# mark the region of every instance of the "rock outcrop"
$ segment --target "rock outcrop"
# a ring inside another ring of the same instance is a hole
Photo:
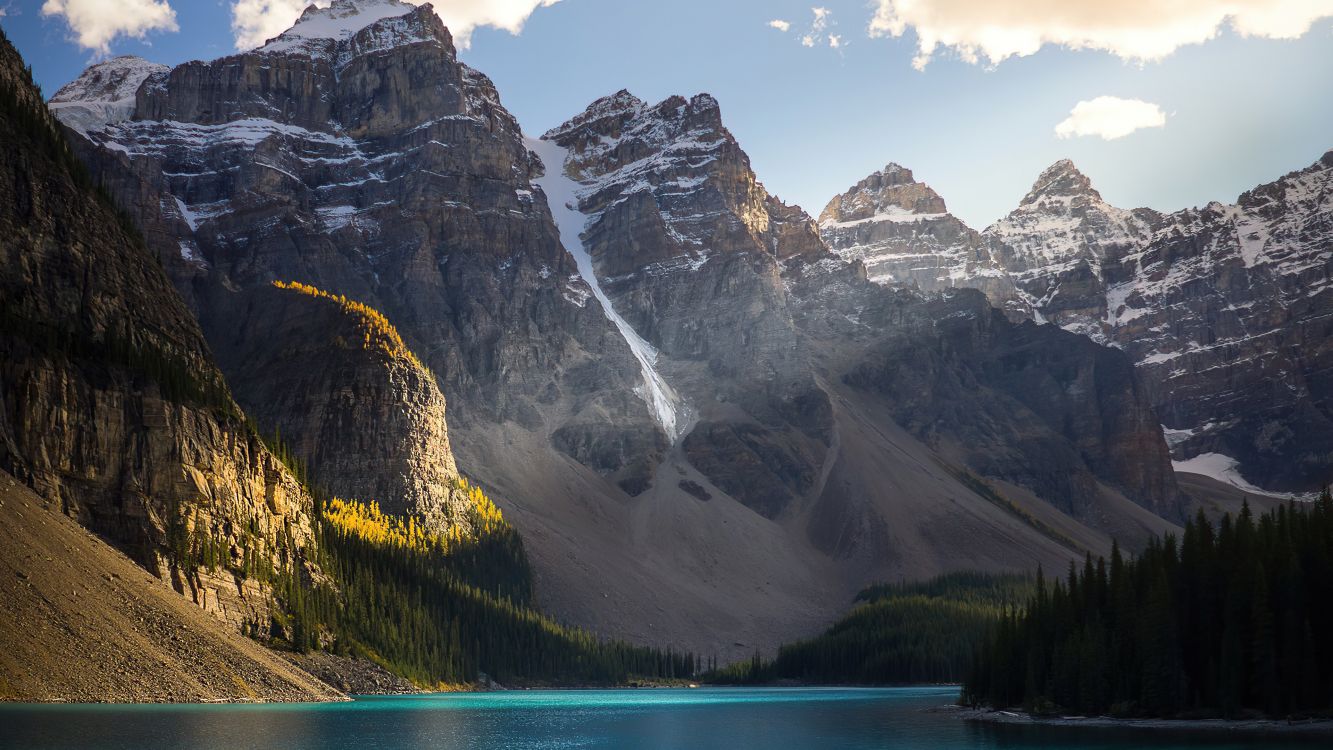
[[[0,246],[0,465],[61,510],[109,540],[206,609],[234,623],[266,619],[272,591],[247,573],[246,561],[304,576],[314,572],[303,557],[313,538],[311,497],[247,427],[209,353],[199,326],[129,222],[98,194],[42,103],[12,45],[0,39],[0,232],[6,239]],[[210,574],[192,563],[202,546],[217,551],[227,572]]]
[[[466,498],[448,438],[444,399],[432,374],[406,346],[397,331],[379,313],[356,302],[307,286],[278,283],[273,286],[225,296],[217,303],[235,305],[225,316],[231,323],[209,335],[226,376],[245,412],[266,428],[302,462],[321,489],[337,497],[378,503],[385,512],[414,516],[441,530],[468,523]]]

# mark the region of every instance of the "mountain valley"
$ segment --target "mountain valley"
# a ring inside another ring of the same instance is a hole
[[[255,49],[170,67],[127,56],[98,62],[43,103],[13,46],[0,40],[0,232],[12,239],[0,255],[0,464],[0,484],[32,528],[39,502],[86,527],[99,558],[124,554],[209,616],[208,634],[247,659],[274,658],[254,643],[364,657],[427,688],[498,680],[519,686],[684,679],[820,633],[868,586],[974,571],[1006,578],[1148,547],[1193,519],[1316,492],[1333,477],[1333,155],[1223,204],[1171,213],[1112,207],[1067,159],[1045,170],[1013,213],[977,232],[908,169],[892,163],[831,200],[817,218],[769,193],[709,93],[647,102],[624,90],[598,99],[543,135],[524,131],[489,78],[459,60],[454,38],[431,7],[392,0],[334,0]],[[269,698],[340,694],[282,660]],[[209,683],[173,698],[237,697],[234,689]],[[56,694],[24,683],[21,696]]]

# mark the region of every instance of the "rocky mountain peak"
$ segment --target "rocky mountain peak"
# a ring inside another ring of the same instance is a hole
[[[310,3],[292,26],[275,38],[268,40],[261,49],[268,49],[276,44],[295,43],[304,40],[321,40],[342,41],[350,38],[362,30],[384,19],[402,17],[411,14],[434,15],[432,7],[428,4],[419,6],[399,0],[336,0],[325,8]]]
[[[543,134],[542,138],[568,146],[574,145],[577,152],[600,141],[611,151],[625,141],[660,147],[672,141],[680,141],[685,134],[692,133],[709,136],[708,140],[716,140],[720,137],[730,138],[722,123],[719,103],[711,94],[701,93],[689,98],[679,95],[673,95],[652,106],[623,89],[614,94],[595,100],[581,113]]]
[[[873,173],[842,194],[833,198],[820,214],[819,224],[838,223],[896,218],[900,220],[911,220],[922,215],[942,215],[948,213],[943,198],[927,184],[916,181],[911,170],[892,162],[882,169]]]
[[[871,176],[879,176],[884,180],[886,184],[909,184],[916,181],[911,170],[895,162],[889,162],[886,166]]]
[[[916,180],[911,170],[892,162],[828,202],[818,221],[820,234],[831,249],[845,260],[863,262],[869,280],[879,283],[912,284],[924,291],[937,291],[955,286],[960,279],[987,279],[989,283],[979,284],[993,304],[1019,315],[1025,312],[1012,309],[1016,303],[1012,284],[990,256],[979,234],[949,213],[942,197],[930,186]]]
[[[1043,171],[1019,205],[1025,206],[1039,203],[1047,199],[1087,197],[1101,202],[1101,196],[1093,187],[1090,179],[1085,175],[1068,159],[1061,159]]]
[[[298,55],[332,62],[337,70],[344,68],[353,60],[364,55],[417,43],[435,43],[446,49],[451,58],[455,53],[451,36],[429,4],[415,5],[397,0],[337,0],[327,8],[309,5],[293,26],[254,51],[260,54]]]
[[[66,124],[77,131],[83,132],[130,118],[134,112],[137,91],[145,80],[153,75],[166,73],[170,68],[132,55],[124,55],[90,66],[77,78],[59,89],[47,106]]]

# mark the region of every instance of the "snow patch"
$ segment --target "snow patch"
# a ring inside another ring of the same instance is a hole
[[[1218,453],[1204,453],[1183,461],[1172,461],[1173,471],[1196,474],[1209,477],[1223,483],[1231,485],[1248,493],[1274,497],[1287,498],[1289,495],[1264,490],[1246,481],[1239,472],[1237,459]]]
[[[340,41],[350,38],[363,29],[383,19],[399,17],[415,10],[415,6],[398,0],[339,0],[328,7],[323,9],[310,4],[292,27],[260,48],[260,52],[283,52],[302,48],[304,42],[312,40],[327,40]]]
[[[580,275],[600,304],[605,314],[621,334],[640,364],[644,386],[640,392],[658,422],[673,443],[679,438],[686,408],[682,400],[666,382],[656,368],[658,352],[631,327],[615,310],[613,305],[602,289],[594,271],[591,257],[582,241],[582,234],[589,220],[578,208],[579,184],[565,174],[564,167],[568,154],[567,149],[551,141],[525,137],[526,146],[540,157],[545,167],[545,175],[532,181],[545,193],[563,244],[575,259]]]
[[[63,86],[49,102],[48,107],[63,124],[83,134],[110,124],[130,119],[135,113],[137,92],[143,82],[151,75],[168,71],[168,66],[150,62],[135,56],[120,56],[88,68],[75,80]]]
[[[905,223],[926,221],[942,219],[950,215],[946,213],[919,213],[897,206],[889,206],[886,210],[866,218],[847,221],[839,221],[827,220],[820,223],[820,229],[834,229],[857,226],[870,223],[888,222]]]

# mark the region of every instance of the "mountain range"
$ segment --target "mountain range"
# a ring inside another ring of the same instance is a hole
[[[1133,361],[1159,417],[1179,468],[1213,476],[1255,492],[1312,493],[1330,482],[1333,430],[1328,388],[1333,229],[1333,155],[1331,151],[1311,166],[1244,193],[1231,205],[1217,203],[1167,214],[1144,208],[1128,210],[1109,205],[1071,161],[1061,160],[1042,172],[1016,210],[979,233],[946,212],[942,198],[901,166],[891,164],[831,201],[821,215],[821,234],[840,257],[864,261],[877,282],[914,284],[927,291],[958,287],[978,288],[1011,317],[1055,325],[1125,352]]]
[[[818,220],[767,192],[710,94],[645,102],[625,91],[601,98],[545,134],[524,133],[488,77],[459,61],[451,36],[430,8],[389,0],[337,0],[253,51],[169,68],[126,56],[94,65],[49,101],[71,150],[56,149],[64,175],[53,166],[10,160],[7,231],[25,240],[3,260],[5,365],[0,370],[0,467],[232,625],[254,622],[265,602],[262,585],[242,574],[226,581],[170,555],[174,517],[206,529],[231,556],[259,549],[275,566],[314,580],[323,576],[311,526],[318,493],[371,503],[442,534],[470,535],[476,517],[463,475],[490,494],[523,538],[541,611],[603,636],[735,659],[820,630],[867,584],[962,570],[1049,570],[1175,529],[1193,511],[1232,507],[1247,492],[1307,492],[1330,477],[1330,174],[1333,158],[1243,195],[1237,204],[1169,214],[1112,208],[1068,161],[1046,170],[1017,210],[982,233],[965,226],[908,169],[892,164],[830,201]],[[13,51],[6,86],[27,92]],[[74,195],[77,179],[103,196],[90,203]]]

